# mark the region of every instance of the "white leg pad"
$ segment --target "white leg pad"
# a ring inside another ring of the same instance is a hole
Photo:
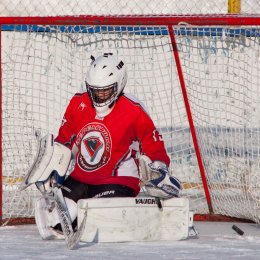
[[[81,241],[88,242],[115,242],[138,241],[181,240],[189,237],[189,228],[191,224],[191,215],[189,211],[189,201],[185,198],[175,198],[163,201],[161,201],[162,207],[162,211],[158,206],[155,199],[151,197],[139,197],[137,198],[109,198],[87,199],[78,201],[78,226],[81,223],[84,216],[85,211],[87,211],[87,220]]]

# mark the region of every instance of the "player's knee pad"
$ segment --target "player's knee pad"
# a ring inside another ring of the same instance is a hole
[[[48,199],[47,200],[43,197],[36,202],[35,211],[35,218],[37,227],[39,232],[41,236],[44,240],[51,239],[64,239],[63,233],[59,231],[54,229],[55,226],[60,223],[60,222],[56,206],[54,200]],[[77,217],[77,204],[72,200],[64,197],[71,219],[72,223]]]

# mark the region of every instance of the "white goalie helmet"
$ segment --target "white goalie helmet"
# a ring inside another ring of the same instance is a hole
[[[103,117],[110,113],[111,109],[118,98],[122,93],[127,81],[127,74],[126,67],[123,62],[124,61],[119,61],[114,57],[112,53],[106,53],[101,56],[97,57],[96,59],[91,55],[92,62],[86,76],[86,84],[87,90],[98,115],[99,116]]]

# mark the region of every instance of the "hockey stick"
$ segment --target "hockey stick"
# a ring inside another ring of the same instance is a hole
[[[65,200],[61,191],[56,185],[53,189],[54,199],[57,209],[58,214],[62,229],[68,249],[75,249],[77,246],[79,242],[83,232],[84,231],[87,217],[87,210],[85,213],[83,220],[81,224],[76,232],[74,232],[72,225],[72,223],[67,207]]]

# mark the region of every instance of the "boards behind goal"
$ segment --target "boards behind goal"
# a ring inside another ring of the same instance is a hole
[[[198,214],[218,214],[260,222],[259,190],[260,186],[260,116],[260,79],[259,75],[260,61],[260,17],[249,17],[169,16],[165,17],[149,16],[97,17],[93,16],[81,17],[69,17],[0,18],[1,27],[2,105],[2,185],[0,185],[2,194],[0,218],[7,219],[28,218],[33,217],[34,202],[40,194],[32,188],[22,192],[18,191],[19,184],[28,171],[36,153],[35,131],[40,130],[42,134],[51,133],[56,135],[68,102],[74,93],[85,91],[85,75],[90,63],[90,55],[96,56],[106,52],[112,52],[122,58],[127,66],[129,78],[126,89],[138,97],[145,105],[156,125],[163,135],[168,153],[171,158],[171,172],[180,179],[184,186],[181,196],[189,198],[191,210]]]

